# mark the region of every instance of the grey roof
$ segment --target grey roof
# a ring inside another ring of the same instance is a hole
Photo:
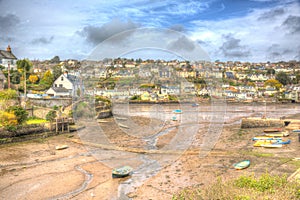
[[[69,90],[63,87],[52,87],[53,90],[58,93],[62,93],[69,92]]]
[[[66,77],[66,78],[72,82],[74,84],[78,83],[79,81],[78,77],[73,75],[68,74]]]
[[[0,50],[0,59],[17,59],[15,55],[12,53],[4,50]]]

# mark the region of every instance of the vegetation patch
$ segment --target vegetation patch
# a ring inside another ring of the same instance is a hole
[[[236,179],[230,181],[224,182],[220,179],[214,184],[208,187],[201,190],[197,187],[185,189],[174,195],[172,199],[174,200],[203,199],[214,199],[235,200],[239,200],[272,199],[300,199],[300,183],[296,182],[288,182],[286,175],[279,176],[277,175],[271,175],[267,172],[259,177],[255,177],[254,175],[243,175]]]

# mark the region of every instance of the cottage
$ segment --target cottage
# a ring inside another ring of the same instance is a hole
[[[54,81],[52,89],[50,88],[47,92],[47,94],[55,96],[57,95],[54,95],[59,93],[62,95],[62,93],[65,94],[67,89],[68,91],[69,95],[74,97],[79,95],[76,93],[84,88],[81,87],[81,86],[79,78],[77,76],[71,75],[66,72],[65,73],[61,75]],[[66,89],[66,90],[61,89],[59,90],[56,88],[62,88]]]
[[[12,69],[17,69],[17,60],[16,56],[12,53],[10,45],[9,44],[7,48],[5,52],[5,50],[0,50],[0,65],[4,66],[6,70],[7,69],[9,68]]]

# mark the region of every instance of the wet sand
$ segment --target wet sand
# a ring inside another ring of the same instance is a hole
[[[130,180],[130,177],[119,179],[112,179],[111,174],[112,167],[101,161],[88,151],[93,147],[81,140],[78,133],[70,133],[48,138],[0,146],[0,199],[116,199],[121,198],[118,194],[120,184]],[[144,180],[139,187],[135,188],[127,194],[130,198],[138,200],[151,199],[171,199],[173,194],[186,187],[197,185],[201,188],[208,187],[220,177],[224,181],[241,175],[254,173],[258,175],[267,172],[277,174],[292,174],[300,165],[299,161],[292,161],[294,157],[299,157],[300,147],[298,140],[298,134],[293,133],[287,138],[292,140],[291,144],[278,149],[253,148],[251,138],[261,133],[263,129],[241,129],[239,124],[232,121],[223,126],[222,134],[213,150],[204,158],[199,157],[200,148],[199,144],[203,138],[203,134],[210,124],[205,124],[195,136],[192,144],[188,150],[177,156],[173,162],[165,166],[157,173]],[[101,126],[111,141],[120,147],[119,151],[133,151],[138,149],[142,152],[134,152],[143,155],[147,154],[151,150],[144,148],[145,144],[137,138],[124,134],[125,129],[118,126],[118,120],[108,119]],[[174,136],[176,129],[176,122],[165,123],[162,129],[174,126],[173,130],[159,137],[155,144],[158,150],[162,149]],[[237,171],[232,168],[232,164],[243,159],[251,159],[251,166],[244,171]],[[132,119],[140,125],[149,125],[149,119],[140,117]],[[55,150],[55,146],[65,144],[70,147],[63,150]],[[150,123],[160,126],[162,122],[158,120]]]

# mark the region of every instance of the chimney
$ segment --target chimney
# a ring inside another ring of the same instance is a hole
[[[64,76],[67,77],[68,77],[68,71],[64,71]]]
[[[11,48],[9,44],[6,50],[7,52],[11,53]]]

